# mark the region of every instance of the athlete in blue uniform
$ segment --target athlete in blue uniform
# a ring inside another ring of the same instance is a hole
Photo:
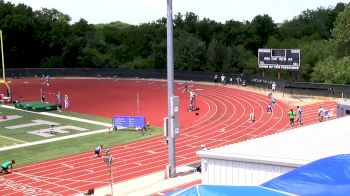
[[[96,157],[101,157],[102,155],[102,151],[103,145],[100,145],[96,147],[95,152]]]

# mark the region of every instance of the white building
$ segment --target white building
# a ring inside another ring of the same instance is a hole
[[[322,158],[339,154],[350,154],[350,116],[340,118],[286,131],[272,135],[246,141],[205,151],[198,151],[197,154],[202,158],[202,184],[233,185],[258,185],[287,172],[297,167]]]

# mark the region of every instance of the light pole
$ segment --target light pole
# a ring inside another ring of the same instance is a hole
[[[112,159],[112,155],[110,155],[110,152],[107,148],[105,151],[106,157],[104,161],[109,170],[110,183],[111,189],[111,196],[115,195],[113,193],[113,171],[112,164],[113,160]]]
[[[167,80],[168,98],[167,96],[168,104],[168,115],[166,125],[166,133],[168,148],[168,157],[169,161],[167,169],[167,172],[169,172],[169,177],[176,177],[175,146],[175,121],[176,121],[174,112],[174,108],[172,107],[174,98],[174,70],[173,47],[173,19],[172,4],[172,0],[167,0]]]

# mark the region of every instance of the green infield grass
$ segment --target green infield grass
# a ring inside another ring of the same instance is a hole
[[[41,144],[7,150],[1,151],[0,154],[0,162],[15,159],[16,161],[16,166],[24,165],[67,156],[90,151],[93,156],[93,152],[97,145],[103,144],[105,148],[109,148],[115,146],[141,140],[152,137],[162,135],[162,128],[150,126],[144,135],[134,129],[124,129],[109,133],[110,132],[99,133],[62,140]],[[17,119],[0,122],[0,147],[17,144],[24,142],[29,142],[47,139],[39,136],[28,134],[27,131],[32,131],[33,127],[22,128],[10,130],[5,127],[29,123],[33,120],[40,119],[60,123],[60,125],[71,125],[89,129],[90,132],[107,128],[102,126],[54,117],[47,116],[37,113],[30,113],[26,111],[10,109],[0,107],[0,115],[4,115],[8,116],[13,115],[18,115],[23,117]],[[57,112],[57,114],[102,122],[107,123],[111,123],[112,119],[81,114],[70,112]],[[35,126],[35,130],[48,128],[47,125]],[[80,131],[71,131],[69,134],[74,134]],[[67,134],[56,134],[56,137],[62,136]]]
[[[0,147],[8,146],[17,144],[26,143],[24,142],[25,141],[17,140],[3,136],[0,135]]]
[[[112,127],[112,115],[111,118],[108,118],[96,116],[86,114],[82,114],[74,112],[66,111],[63,110],[62,112],[56,111],[49,111],[49,113],[52,113],[62,115],[73,117],[82,118],[84,119],[97,121],[106,123],[110,123]]]
[[[79,153],[91,151],[91,156],[95,155],[94,154],[94,150],[97,145],[103,144],[105,149],[110,147],[128,143],[141,140],[152,137],[157,136],[162,134],[162,128],[154,127],[150,127],[143,136],[139,131],[132,129],[119,130],[116,132],[108,133],[110,132],[96,134],[63,140],[20,148],[4,151],[0,152],[0,161],[16,159],[16,166],[24,165],[56,158],[63,157]]]
[[[17,110],[5,108],[0,107],[0,114],[8,116],[15,115],[21,116],[21,118],[0,122],[0,136],[3,136],[23,141],[28,142],[43,140],[48,139],[48,138],[27,133],[27,132],[32,131],[44,129],[48,129],[50,127],[47,125],[40,125],[15,129],[7,129],[6,127],[24,124],[32,123],[32,120],[43,120],[52,122],[59,123],[59,126],[69,125],[84,128],[89,130],[87,131],[94,131],[104,129],[107,127],[105,126],[97,125],[83,122],[60,118],[48,116],[37,113],[32,113],[22,110]],[[74,134],[82,132],[72,130],[68,133],[62,134],[58,134],[54,137],[56,137]],[[101,118],[96,118],[94,119],[91,117],[93,120],[101,122]],[[107,123],[107,119],[103,121]],[[79,117],[78,115],[75,117]],[[48,137],[51,138],[53,137]]]

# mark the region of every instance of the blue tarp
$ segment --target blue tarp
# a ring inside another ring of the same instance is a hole
[[[235,186],[213,185],[197,185],[192,187],[168,194],[170,196],[204,196],[218,196],[253,195],[269,196],[274,195],[291,195],[314,196],[345,196],[350,195],[350,154],[342,154],[321,159],[295,169],[289,172],[271,180],[259,186]]]
[[[271,180],[261,185],[262,186],[295,194],[299,195],[308,196],[320,196],[324,195],[331,196],[339,196],[350,195],[350,154],[342,154],[321,159],[295,169],[285,174]]]
[[[235,186],[215,185],[196,185],[189,188],[167,194],[167,196],[283,196],[290,195],[292,194],[282,193],[282,192],[263,187],[255,186]]]

